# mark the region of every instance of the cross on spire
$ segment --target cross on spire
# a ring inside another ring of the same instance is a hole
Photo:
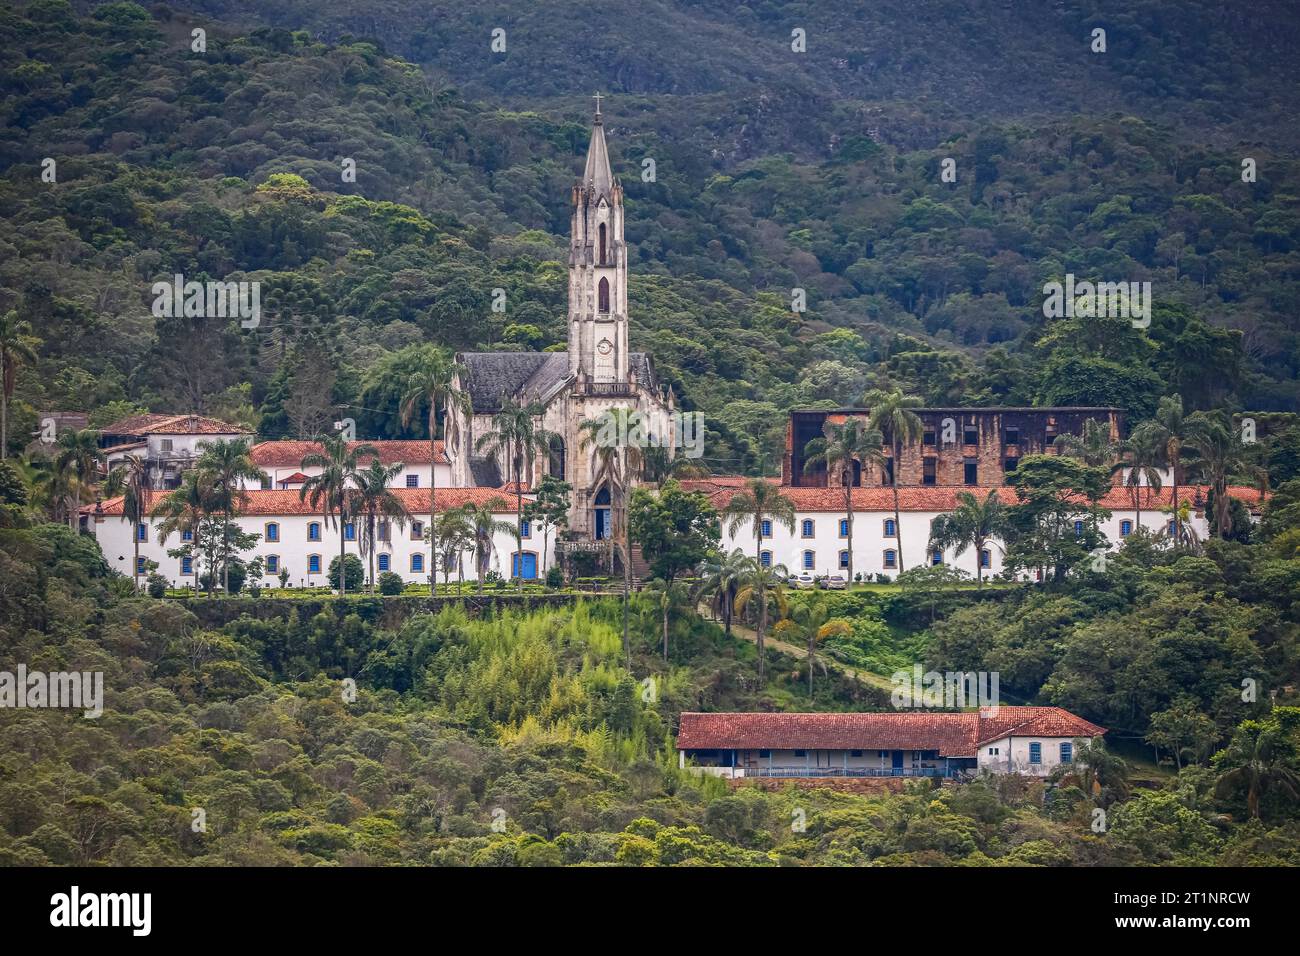
[[[598,118],[600,115],[600,100],[603,95],[598,92],[594,96],[596,103],[596,107],[595,114]]]

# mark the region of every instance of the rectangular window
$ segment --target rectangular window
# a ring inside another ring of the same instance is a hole
[[[966,459],[964,462],[964,483],[967,485],[978,485],[978,462],[974,459]]]
[[[772,556],[770,551],[762,551],[760,554],[760,560],[761,566],[766,568],[771,566],[772,560]]]
[[[1029,761],[1031,765],[1042,763],[1042,746],[1040,742],[1031,742],[1029,746]]]
[[[849,562],[849,553],[846,549],[839,552],[839,567],[842,569],[847,569]]]
[[[849,523],[848,519],[840,519],[838,524],[839,526],[839,537],[843,538],[847,538],[849,531]]]
[[[531,522],[525,519],[520,522],[519,531],[520,538],[531,538]]]
[[[937,550],[932,553],[931,560],[933,566],[939,566],[943,564],[943,552]]]
[[[761,524],[761,537],[768,538],[772,537],[772,524],[770,520],[763,520]]]
[[[422,521],[413,521],[411,527],[411,540],[423,540],[423,533],[424,529]]]
[[[963,441],[965,445],[978,445],[978,431],[976,426],[972,424],[964,425],[963,436]]]
[[[136,574],[142,574],[146,573],[147,558],[142,556],[137,559],[136,566]]]
[[[885,486],[893,485],[894,475],[894,462],[892,456],[885,458],[885,464],[882,473],[882,477],[881,484]]]
[[[923,458],[923,485],[935,485],[937,478],[937,459],[932,457]]]
[[[147,541],[147,525],[143,523],[139,523],[137,526],[137,540],[143,542]]]
[[[896,527],[894,519],[885,519],[883,523],[883,536],[889,538],[896,537]]]
[[[405,483],[407,488],[415,488],[419,487],[419,478],[418,474],[407,474],[405,477]]]
[[[279,542],[279,527],[277,523],[268,523],[265,527],[265,540],[268,542]]]
[[[390,557],[386,552],[377,556],[378,571],[385,572],[390,570]]]
[[[980,552],[980,559],[979,563],[981,568],[987,568],[991,567],[991,552],[987,549],[985,549]]]
[[[311,574],[320,573],[321,567],[321,559],[319,555],[308,555],[308,573]]]
[[[181,533],[181,540],[184,542],[193,542],[193,532],[190,530],[183,530]]]
[[[273,575],[279,573],[279,558],[275,555],[268,555],[265,560],[265,565],[266,573]]]
[[[850,755],[852,757],[863,757],[863,750],[851,750]]]
[[[1020,436],[1018,427],[1008,427],[1005,431],[1005,445],[1018,446],[1019,444]]]
[[[1133,529],[1133,522],[1130,520],[1122,520],[1120,524],[1120,536],[1125,537],[1131,534]]]
[[[813,551],[804,551],[802,558],[802,565],[805,570],[812,570],[815,566],[815,555]]]
[[[794,756],[799,757],[806,757],[806,750],[800,749],[796,749],[794,752]]]
[[[349,522],[344,525],[344,539],[347,541],[356,541],[356,528],[354,523]]]
[[[193,575],[193,565],[192,558],[188,557],[181,557],[181,574],[186,575]]]
[[[928,446],[935,446],[936,442],[936,434],[933,428],[925,428],[923,432],[923,445]]]
[[[891,569],[896,567],[896,553],[893,549],[884,551],[883,556],[883,568]]]
[[[1071,742],[1064,742],[1060,744],[1060,763],[1071,763],[1073,750]]]
[[[416,553],[411,555],[410,560],[410,569],[412,573],[421,573],[424,571],[423,556],[421,553]]]
[[[813,538],[815,529],[813,520],[803,520],[801,526],[801,533],[803,538]]]
[[[160,439],[160,449],[164,452],[171,452],[173,449],[173,440],[169,438]]]
[[[1011,456],[1013,457],[1007,457],[1004,462],[1004,471],[1008,473],[1016,471],[1018,461],[1017,457]]]
[[[308,541],[321,541],[321,527],[319,523],[313,522],[308,524]]]
[[[1082,536],[1084,533],[1084,522],[1081,520],[1077,520],[1073,523],[1076,536]]]
[[[264,475],[260,480],[260,488],[263,490],[271,490],[272,486],[272,481],[269,475]]]
[[[378,541],[387,542],[391,541],[391,522],[387,519],[381,519],[377,524],[376,532]]]
[[[758,752],[759,758],[766,759],[770,758],[771,754],[770,750],[766,749],[760,749]]]

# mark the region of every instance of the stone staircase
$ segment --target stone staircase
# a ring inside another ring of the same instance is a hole
[[[638,590],[654,576],[650,567],[644,558],[639,545],[633,544],[630,549],[631,576],[633,589]]]

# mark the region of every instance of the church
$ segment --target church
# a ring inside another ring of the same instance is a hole
[[[551,435],[549,452],[532,454],[521,479],[531,488],[547,473],[569,483],[573,488],[568,527],[577,539],[595,542],[614,534],[613,492],[600,470],[594,445],[588,440],[586,448],[581,424],[617,409],[639,412],[647,434],[665,436],[673,432],[674,395],[659,383],[651,355],[631,350],[628,315],[628,263],[623,189],[611,168],[598,99],[583,175],[573,188],[569,265],[567,350],[535,353],[511,351],[458,353],[455,360],[460,367],[456,387],[470,397],[471,411],[449,408],[444,425],[445,449],[455,487],[500,487],[513,480],[510,463],[492,447],[479,447],[482,436],[492,431],[492,418],[506,406],[535,404],[540,411],[534,424]],[[639,475],[626,476],[627,490],[639,483]]]

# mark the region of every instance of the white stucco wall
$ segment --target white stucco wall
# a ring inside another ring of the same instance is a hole
[[[254,548],[240,555],[245,561],[274,555],[289,572],[291,586],[325,586],[330,561],[339,555],[339,533],[337,525],[326,526],[321,515],[266,516],[258,515],[235,519],[243,531],[263,535]],[[422,540],[412,540],[410,523],[404,529],[393,525],[390,542],[376,542],[376,577],[378,573],[378,554],[390,554],[390,569],[409,583],[427,583],[428,544]],[[112,516],[89,523],[111,568],[130,576],[133,551],[130,523]],[[182,575],[180,558],[169,557],[167,551],[182,546],[179,534],[174,532],[163,544],[158,541],[157,520],[150,519],[147,523],[147,540],[140,542],[140,556],[158,562],[160,573],[179,586],[193,585],[193,577]],[[508,578],[515,546],[515,535],[498,532],[494,537],[490,569]],[[540,529],[533,527],[531,536],[524,539],[523,552],[536,552],[538,577],[543,574],[543,537]],[[465,581],[477,580],[472,550],[463,553]],[[361,556],[359,540],[345,542],[346,553],[357,556],[368,570],[370,556]],[[426,571],[411,572],[410,557],[416,553],[423,554]],[[279,542],[268,542],[265,537],[267,523],[279,523]],[[308,525],[314,522],[321,524],[321,540],[315,542],[308,537]],[[309,555],[320,555],[320,573],[308,574]],[[554,532],[546,552],[546,567],[554,563]],[[279,587],[277,574],[266,573],[262,585]],[[496,518],[514,523],[514,512],[502,512]],[[439,567],[438,580],[444,579]],[[457,580],[455,569],[450,580]]]

